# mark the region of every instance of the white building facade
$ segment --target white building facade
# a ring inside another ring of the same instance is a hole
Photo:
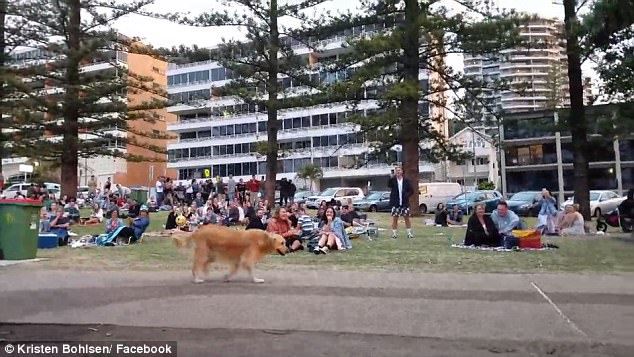
[[[168,73],[168,92],[173,105],[167,110],[177,115],[177,121],[168,126],[168,130],[178,138],[168,146],[168,167],[178,170],[178,179],[225,177],[231,174],[237,178],[249,179],[254,174],[261,180],[266,173],[266,158],[256,152],[257,142],[267,140],[267,114],[258,110],[254,105],[243,104],[233,99],[213,97],[211,89],[225,85],[231,78],[233,73],[212,61],[169,66]],[[322,167],[324,173],[320,187],[347,186],[368,187],[372,189],[385,188],[392,166],[381,161],[368,161],[369,146],[359,126],[348,121],[350,114],[368,113],[378,108],[372,101],[363,101],[354,109],[344,103],[335,103],[319,106],[288,109],[278,113],[279,127],[278,138],[281,155],[278,161],[278,178],[295,179],[297,170],[309,163],[314,163]],[[336,56],[344,51],[345,36],[325,42],[319,53],[297,46],[295,50],[297,54],[304,55],[311,64],[319,62],[320,58]],[[435,169],[431,163],[421,162],[419,168],[422,180],[433,180]],[[327,81],[337,81],[336,75],[320,73],[315,65],[315,75]],[[287,78],[280,78],[284,89],[294,88],[294,82]],[[427,71],[421,71],[419,78],[425,87],[428,82]],[[427,103],[420,103],[424,112],[429,110]]]
[[[463,152],[472,154],[472,158],[462,162],[454,162],[450,161],[446,163],[447,180],[451,182],[457,182],[467,187],[473,187],[482,182],[491,182],[499,187],[499,178],[498,153],[491,137],[486,132],[485,128],[481,127],[468,127],[461,130],[449,138],[449,143],[456,145],[461,146]]]

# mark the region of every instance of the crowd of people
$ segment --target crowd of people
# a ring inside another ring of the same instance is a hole
[[[223,197],[218,194],[211,194],[203,205],[194,200],[188,206],[184,201],[181,205],[173,206],[165,222],[165,229],[171,231],[193,231],[206,225],[213,224],[228,226],[243,226],[247,229],[259,229],[278,234],[284,237],[291,252],[307,249],[310,240],[315,240],[311,250],[317,254],[325,254],[329,251],[351,249],[350,236],[350,228],[363,224],[363,219],[352,209],[350,204],[336,205],[324,202],[315,216],[308,215],[303,205],[293,202],[276,206],[272,210],[268,201],[256,199],[253,205],[250,200],[241,201],[237,196],[231,200]]]
[[[501,246],[509,248],[517,245],[518,240],[513,234],[513,230],[526,229],[526,225],[522,221],[518,215],[509,209],[508,204],[504,201],[500,201],[496,209],[489,215],[485,215],[485,204],[479,204],[475,205],[475,213],[468,219],[464,245],[484,246],[495,247]],[[584,235],[588,233],[583,216],[579,211],[579,204],[567,204],[562,212],[556,208],[556,201],[552,195],[547,189],[543,189],[541,199],[537,204],[539,208],[538,221],[536,228],[541,234],[568,236]],[[454,217],[460,217],[455,208],[451,211],[454,215],[449,214],[444,209],[436,213],[436,223],[441,225],[460,224],[460,219],[456,222]],[[634,190],[630,189],[627,198],[619,207],[620,213],[624,219],[631,219],[634,205]]]

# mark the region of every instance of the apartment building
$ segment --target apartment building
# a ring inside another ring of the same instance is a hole
[[[170,64],[168,71],[168,93],[174,104],[167,110],[177,115],[177,121],[168,125],[168,130],[179,138],[168,145],[168,167],[178,170],[178,180],[232,175],[237,178],[248,178],[252,175],[264,176],[266,171],[265,157],[256,153],[256,143],[267,139],[267,115],[254,105],[244,104],[234,99],[212,96],[213,88],[221,87],[232,79],[232,72],[212,60],[181,65]],[[322,187],[351,185],[376,189],[385,187],[392,166],[377,160],[368,160],[369,147],[367,138],[358,126],[348,121],[352,109],[344,103],[332,103],[327,105],[290,109],[279,112],[280,130],[278,134],[279,145],[282,155],[278,161],[278,178],[294,179],[298,170],[308,163],[315,163],[322,167],[324,174],[320,183]],[[296,53],[304,57],[314,70],[311,76],[321,81],[331,82],[341,80],[347,73],[321,73],[319,63],[327,58],[332,59],[348,50],[344,44],[349,35],[372,33],[374,26],[359,26],[344,34],[329,39],[321,44],[319,53],[295,43],[291,43]],[[432,180],[435,173],[434,165],[421,161],[419,168],[423,180]],[[367,114],[377,110],[377,104],[367,99],[354,109],[356,113]],[[299,86],[290,78],[279,78],[284,90],[293,90]],[[421,70],[419,76],[422,85],[427,86],[430,80],[427,71]],[[430,109],[427,103],[420,103],[423,113],[429,113]],[[447,133],[447,123],[440,123],[438,129]],[[364,94],[378,89],[369,87]],[[401,153],[393,152],[395,157]]]
[[[79,159],[78,171],[79,185],[85,185],[90,176],[94,175],[101,186],[109,177],[114,182],[126,186],[152,186],[159,175],[166,175],[175,176],[175,172],[167,168],[164,154],[158,153],[133,145],[126,145],[124,141],[118,141],[117,137],[123,138],[129,135],[139,142],[165,148],[168,140],[148,138],[113,127],[102,131],[112,135],[116,138],[108,143],[108,148],[132,155],[146,157],[147,161],[137,162],[118,157],[108,156],[101,156]],[[124,68],[140,77],[150,78],[156,84],[167,90],[167,62],[146,55],[116,51],[103,51],[89,63],[85,63],[81,69],[82,73],[89,73],[102,76],[110,75],[115,76],[119,75],[118,71]],[[130,127],[136,132],[147,132],[161,135],[166,133],[167,124],[175,120],[175,116],[169,113],[164,109],[156,109],[151,111],[158,115],[158,120],[152,124],[139,120],[129,122]],[[23,49],[12,54],[13,65],[29,66],[45,64],[51,55],[40,49]],[[135,90],[127,90],[122,94],[124,100],[131,106],[150,100],[152,95],[147,92]],[[34,79],[31,85],[52,93],[56,93],[56,88],[52,87],[47,81]],[[91,133],[80,133],[80,139],[91,139]],[[51,137],[52,141],[60,138]],[[34,156],[33,160],[39,159]]]
[[[517,48],[504,50],[499,53],[483,56],[464,55],[464,75],[472,76],[485,81],[505,80],[511,86],[507,90],[497,91],[485,91],[482,95],[482,99],[490,105],[507,112],[515,112],[569,106],[570,100],[568,91],[567,64],[565,44],[560,38],[563,31],[563,22],[559,20],[538,18],[532,20],[520,29],[520,37],[535,44],[534,48]]]

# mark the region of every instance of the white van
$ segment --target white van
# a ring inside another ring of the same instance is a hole
[[[19,183],[21,184],[16,184],[12,185],[6,189],[4,190],[3,194],[5,198],[11,199],[16,197],[18,193],[19,193],[26,197],[27,193],[28,190],[31,185],[30,183]]]
[[[341,203],[345,203],[348,199],[352,199],[352,201],[363,199],[365,196],[361,188],[355,187],[337,187],[333,188],[329,188],[325,190],[318,195],[308,197],[305,204],[307,208],[318,208],[322,201],[330,202],[333,199]]]
[[[436,207],[440,203],[444,204],[449,200],[462,192],[462,187],[457,183],[435,182],[437,183],[419,183],[419,206],[422,214],[435,212]]]

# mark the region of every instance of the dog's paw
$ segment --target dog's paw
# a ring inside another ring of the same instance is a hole
[[[204,283],[205,280],[200,278],[194,278],[193,281],[194,284],[197,284]]]
[[[255,283],[264,283],[264,279],[259,278],[255,278],[254,276],[253,281]]]

